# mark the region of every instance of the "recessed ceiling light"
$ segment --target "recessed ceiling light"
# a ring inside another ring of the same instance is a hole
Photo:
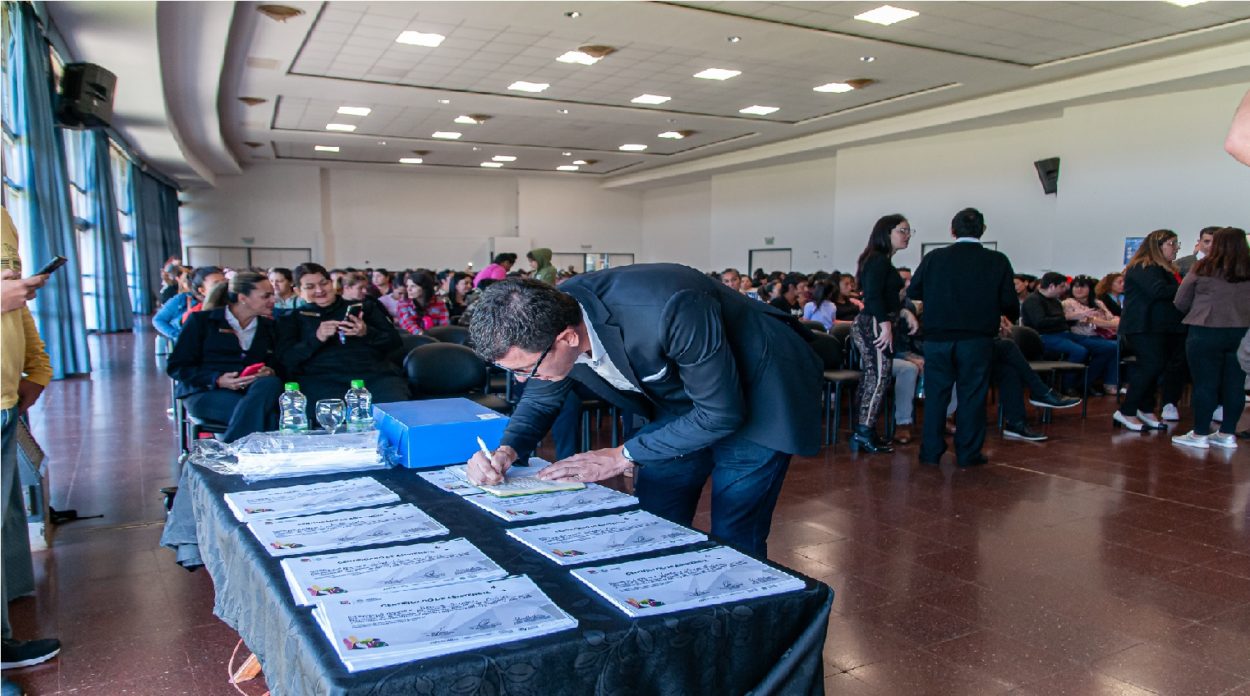
[[[575,19],[580,17],[581,13],[578,11],[568,11],[564,13],[564,17]]]
[[[368,116],[371,112],[371,108],[365,107],[342,106],[337,109],[338,114],[357,116]]]
[[[536,93],[544,91],[551,86],[547,83],[535,83],[524,81],[517,81],[509,85],[508,89],[516,91],[520,91]]]
[[[753,105],[739,110],[740,113],[755,115],[767,115],[775,112],[779,110],[779,107],[757,105]]]
[[[658,134],[658,137],[669,139],[683,139],[692,135],[696,132],[695,131],[689,130],[676,130],[672,131],[667,131]]]
[[[482,162],[479,166],[486,168],[501,168],[505,165],[500,162],[489,161],[491,162]]]
[[[400,158],[398,161],[403,164],[423,164],[423,159],[419,157],[406,157],[404,158]]]
[[[740,36],[729,36],[726,40],[730,43],[738,43],[742,40]]]
[[[480,125],[491,118],[490,116],[481,114],[471,114],[467,115],[461,115],[455,118],[454,122],[459,124],[474,125]]]
[[[859,58],[860,61],[868,63],[873,62],[877,59],[873,56],[866,55]]]
[[[458,139],[463,135],[458,132],[453,132],[437,131],[432,134],[432,138],[453,140]]]
[[[716,68],[709,68],[694,74],[693,77],[702,79],[717,80],[726,80],[740,75],[742,71],[728,69]]]
[[[452,102],[448,99],[439,99],[436,101],[440,104],[447,105],[451,103]]]
[[[579,167],[571,165],[562,165],[557,167],[557,171],[579,171]]]
[[[655,105],[664,103],[671,100],[671,97],[651,94],[643,94],[630,100],[634,103]]]
[[[330,123],[326,125],[325,129],[329,131],[354,132],[358,126],[349,124]]]
[[[572,156],[572,153],[566,151],[561,153],[562,156],[567,157]]]
[[[1207,0],[1166,0],[1170,3],[1180,7],[1187,7],[1205,2]]]
[[[376,141],[378,145],[383,146],[387,145],[387,141],[383,140]]]
[[[850,84],[838,82],[833,82],[822,85],[813,88],[813,91],[828,93],[840,93],[853,91],[854,87]]]
[[[579,51],[569,51],[555,58],[559,62],[573,64],[588,65],[593,65],[598,62],[600,58],[593,57]]]
[[[920,13],[914,11],[895,7],[888,5],[884,5],[874,9],[854,16],[855,19],[880,25],[887,26],[916,16]]]
[[[585,160],[576,160],[572,163],[575,165],[586,165],[589,163]]]
[[[444,41],[446,37],[442,35],[433,33],[425,33],[409,30],[401,33],[395,40],[397,43],[427,47],[438,47]]]
[[[512,162],[516,161],[517,157],[509,155],[497,155],[491,158],[497,162]]]
[[[319,152],[328,152],[337,153],[341,150],[339,146],[325,146],[317,145],[314,149]]]
[[[643,144],[625,144],[621,146],[620,145],[619,150],[626,151],[643,151],[647,149],[647,145]]]
[[[568,109],[560,108],[562,109],[557,109],[557,113],[564,115],[568,115],[569,111]]]

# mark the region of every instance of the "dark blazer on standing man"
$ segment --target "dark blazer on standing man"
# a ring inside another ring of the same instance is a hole
[[[973,242],[958,242],[927,253],[914,273],[907,293],[910,298],[923,301],[924,331],[927,340],[940,342],[980,337],[989,338],[997,336],[1002,314],[1013,322],[1018,318],[1020,307],[1013,285],[1014,272],[1010,262],[1004,254]]]
[[[609,401],[656,422],[625,443],[631,457],[641,463],[670,460],[700,450],[731,434],[783,453],[811,455],[819,450],[821,437],[820,408],[821,362],[805,340],[811,334],[787,314],[731,290],[694,269],[674,264],[641,264],[580,275],[561,284],[560,290],[574,296],[613,364],[640,393],[615,389],[584,364],[576,365],[565,381],[531,380],[501,442],[525,454],[547,433],[574,378]]]

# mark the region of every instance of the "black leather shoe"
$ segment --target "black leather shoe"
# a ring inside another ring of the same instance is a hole
[[[870,453],[889,453],[893,451],[892,447],[879,440],[874,430],[868,426],[856,425],[850,439],[852,450]]]
[[[1027,423],[1005,423],[1003,427],[1003,437],[1011,439],[1016,439],[1037,442],[1045,441],[1049,438],[1044,434],[1030,429]]]
[[[966,460],[960,461],[956,464],[961,468],[965,468],[984,465],[988,463],[988,458],[983,454],[979,453],[969,457]]]
[[[1041,395],[1032,397],[1028,401],[1035,406],[1042,407],[1060,409],[1070,408],[1079,405],[1083,399],[1080,398],[1063,396],[1053,389]]]

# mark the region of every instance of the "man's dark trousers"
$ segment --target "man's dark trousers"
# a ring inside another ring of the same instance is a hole
[[[939,341],[927,340],[924,347],[926,382],[926,400],[920,460],[925,463],[937,463],[946,449],[944,416],[950,403],[952,388],[958,386],[959,402],[956,412],[956,432],[954,439],[957,463],[965,464],[980,453],[985,440],[986,426],[985,408],[993,357],[993,337],[978,337],[951,341]]]

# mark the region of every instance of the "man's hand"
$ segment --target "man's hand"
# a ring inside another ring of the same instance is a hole
[[[18,405],[19,413],[26,413],[35,403],[39,398],[45,387],[27,379],[23,379],[19,381],[18,390]]]
[[[545,468],[538,475],[539,479],[566,482],[590,482],[599,481],[619,475],[632,467],[633,463],[623,456],[623,447],[595,450],[577,454]]]
[[[48,279],[48,275],[38,275],[23,279],[19,274],[6,268],[0,274],[3,283],[2,302],[0,308],[5,313],[22,307],[26,302],[35,298],[37,290],[43,287]]]
[[[479,485],[492,485],[501,483],[506,472],[517,459],[519,454],[511,447],[505,445],[497,448],[489,459],[481,450],[474,453],[467,465],[470,482]]]
[[[238,371],[221,374],[216,380],[216,384],[219,388],[236,391],[243,390],[257,379],[258,375],[253,375],[245,377],[240,377]]]
[[[340,328],[340,322],[332,320],[321,322],[316,332],[316,337],[319,341],[324,342],[337,334]]]
[[[905,321],[908,327],[908,336],[914,336],[919,331],[920,325],[918,320],[914,314],[909,310],[903,309],[900,314]]]
[[[362,318],[354,314],[348,314],[343,321],[338,324],[338,329],[342,331],[345,336],[351,336],[364,337],[367,332],[367,325]]]

